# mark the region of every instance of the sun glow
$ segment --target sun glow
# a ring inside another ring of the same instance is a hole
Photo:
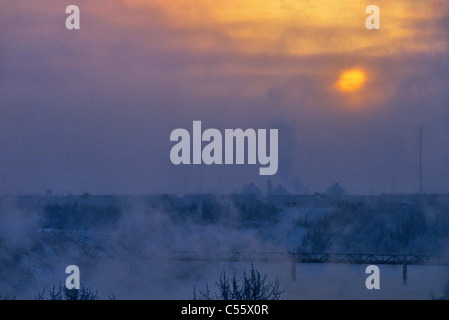
[[[338,87],[341,91],[346,92],[352,92],[357,91],[363,88],[363,87],[366,82],[366,76],[364,72],[360,70],[356,69],[350,69],[352,70],[347,70],[343,72],[338,80]]]

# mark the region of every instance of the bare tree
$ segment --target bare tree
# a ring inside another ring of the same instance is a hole
[[[90,288],[81,285],[81,288],[79,290],[75,289],[68,289],[60,284],[58,286],[54,285],[48,292],[47,296],[45,292],[47,290],[45,289],[36,296],[36,300],[101,300],[97,292]]]
[[[198,292],[194,286],[193,300],[280,300],[285,290],[279,290],[279,280],[270,281],[266,274],[263,275],[255,269],[253,263],[249,272],[245,270],[240,278],[237,278],[235,271],[232,278],[228,277],[225,271],[221,273],[219,281],[216,283],[217,289],[217,293],[211,293],[209,286],[207,284],[205,291],[200,291]]]

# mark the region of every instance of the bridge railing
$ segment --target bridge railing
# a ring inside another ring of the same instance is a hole
[[[449,258],[427,255],[406,255],[384,254],[343,253],[299,253],[277,252],[219,252],[211,251],[207,252],[189,251],[175,251],[170,253],[166,256],[171,260],[182,261],[198,261],[249,262],[289,262],[304,263],[325,263],[348,264],[377,264],[400,265],[406,264],[409,265],[449,265]]]

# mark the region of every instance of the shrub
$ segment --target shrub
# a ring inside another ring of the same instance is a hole
[[[36,296],[36,300],[101,300],[97,292],[90,288],[82,285],[79,290],[75,289],[68,289],[60,284],[57,286],[55,285],[49,290],[47,296],[45,292],[47,290],[45,289]]]
[[[251,270],[248,272],[244,269],[243,274],[239,279],[234,272],[233,278],[229,278],[224,271],[221,273],[219,281],[216,283],[217,291],[214,295],[211,292],[207,284],[205,291],[197,293],[196,289],[194,286],[193,300],[279,300],[285,291],[279,289],[279,282],[277,279],[273,281],[268,280],[268,276],[262,274],[254,268],[254,265],[251,265]]]

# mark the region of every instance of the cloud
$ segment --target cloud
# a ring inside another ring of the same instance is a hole
[[[4,173],[5,184],[10,192],[41,192],[48,188],[58,191],[122,193],[167,192],[182,192],[182,179],[197,180],[197,173],[203,174],[205,189],[213,190],[215,175],[227,175],[221,190],[227,192],[257,178],[257,171],[232,168],[202,168],[191,174],[182,168],[172,168],[169,159],[169,132],[177,127],[190,127],[192,120],[202,120],[207,126],[220,128],[267,127],[274,118],[295,123],[296,136],[285,139],[298,142],[294,156],[304,180],[313,191],[321,191],[337,180],[344,181],[348,189],[359,193],[381,192],[389,189],[392,172],[399,176],[401,192],[413,192],[414,132],[422,119],[429,132],[429,155],[427,189],[431,192],[447,192],[447,172],[444,155],[434,157],[445,144],[448,94],[446,89],[448,44],[445,23],[447,6],[438,0],[410,6],[404,0],[382,4],[382,28],[379,33],[370,33],[363,28],[365,1],[355,2],[342,8],[334,1],[310,2],[271,1],[256,11],[252,10],[253,3],[213,4],[207,1],[191,2],[140,1],[114,2],[105,7],[101,3],[81,1],[82,27],[78,33],[64,30],[64,3],[47,0],[48,5],[11,0],[2,15],[0,66],[2,90],[0,123],[4,133],[0,139],[3,154],[0,163],[8,171]],[[364,90],[350,97],[339,94],[332,88],[341,71],[360,65],[370,77]],[[289,149],[280,153],[291,154]]]

